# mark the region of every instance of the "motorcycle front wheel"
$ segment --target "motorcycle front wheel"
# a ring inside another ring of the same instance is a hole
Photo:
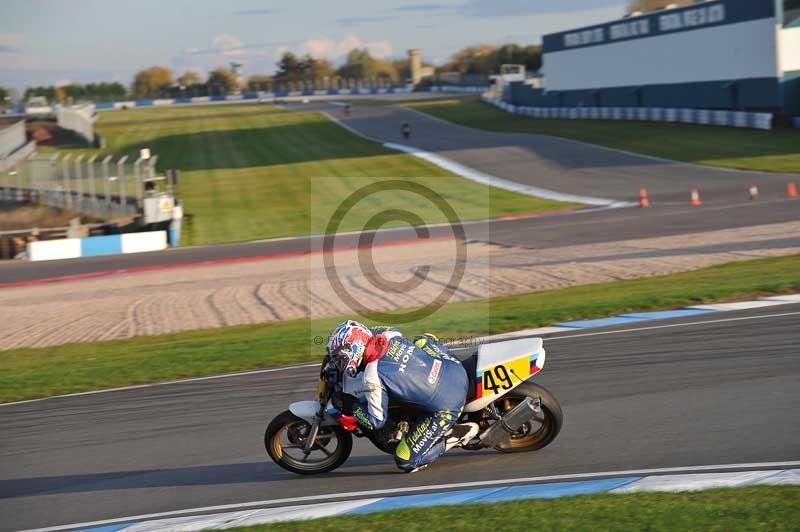
[[[265,431],[264,444],[267,452],[273,461],[281,467],[294,473],[306,475],[325,473],[336,469],[346,461],[352,451],[352,435],[338,426],[330,426],[320,427],[314,445],[307,454],[304,450],[304,445],[311,428],[308,422],[296,416],[289,411],[285,411],[274,418]]]

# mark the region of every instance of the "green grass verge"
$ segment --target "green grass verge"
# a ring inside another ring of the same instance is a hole
[[[321,341],[341,321],[340,317],[201,330],[176,334],[43,348],[0,351],[0,402],[5,402],[91,390],[320,360],[323,353]],[[448,304],[423,321],[402,327],[409,336],[428,330],[446,338],[463,338],[547,325],[560,321],[601,317],[632,311],[672,308],[704,302],[800,291],[800,255],[792,256],[726,264],[680,274],[581,286],[515,296]]]
[[[184,245],[207,244],[324,232],[325,224],[318,221],[321,207],[338,205],[346,196],[373,178],[407,178],[437,191],[455,210],[462,220],[478,219],[506,214],[560,209],[576,205],[539,199],[481,185],[456,176],[416,157],[392,151],[350,133],[317,112],[288,112],[274,106],[240,105],[204,106],[139,109],[101,113],[95,129],[108,141],[105,150],[66,148],[45,150],[71,153],[129,155],[134,161],[141,147],[149,147],[158,157],[158,168],[182,169],[182,182],[179,193],[191,218],[184,226]],[[387,193],[371,198],[369,213],[362,210],[363,217],[346,217],[340,231],[359,230],[369,215],[405,201],[418,205],[418,214],[426,224],[447,221],[440,211],[416,197]]]
[[[535,119],[513,115],[483,103],[475,96],[444,100],[407,103],[403,105],[461,125],[494,131],[542,134],[567,138],[603,146],[675,160],[715,166],[762,171],[800,173],[800,131],[787,129],[767,131],[724,127],[648,122],[625,122],[601,120],[565,120]]]
[[[407,509],[361,515],[349,515],[304,521],[296,521],[230,529],[237,532],[290,531],[338,532],[344,530],[355,532],[379,531],[420,532],[434,530],[477,531],[522,531],[526,530],[571,531],[663,531],[668,532],[688,530],[705,531],[777,531],[798,530],[800,521],[800,486],[759,486],[736,489],[720,489],[691,493],[650,493],[589,495],[545,500],[537,499],[489,504],[457,505]]]

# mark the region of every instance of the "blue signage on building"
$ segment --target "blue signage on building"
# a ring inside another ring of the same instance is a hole
[[[692,30],[765,18],[775,17],[775,3],[767,0],[719,0],[678,8],[669,9],[599,25],[543,36],[543,49],[545,53],[597,45]]]

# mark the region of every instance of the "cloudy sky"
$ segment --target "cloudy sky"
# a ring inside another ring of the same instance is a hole
[[[272,74],[277,57],[286,50],[323,57],[337,64],[352,47],[366,47],[379,57],[400,57],[410,48],[421,48],[424,59],[438,64],[462,46],[484,42],[498,44],[506,42],[539,43],[543,34],[618,18],[622,14],[625,0],[426,0],[403,2],[396,0],[301,0],[297,1],[235,0],[0,0],[0,86],[23,88],[28,85],[114,80],[128,84],[138,69],[155,64],[166,65],[179,74],[188,69],[203,71],[234,61],[243,63],[245,76],[255,73]]]

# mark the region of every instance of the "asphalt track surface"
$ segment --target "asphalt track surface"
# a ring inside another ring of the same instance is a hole
[[[678,467],[796,460],[800,454],[800,424],[796,423],[800,402],[800,305],[790,305],[555,334],[546,339],[547,364],[536,380],[550,389],[562,404],[566,420],[561,434],[551,446],[538,452],[507,455],[494,452],[452,452],[425,471],[411,476],[398,473],[390,457],[379,453],[367,442],[357,440],[351,460],[333,473],[316,477],[295,476],[270,462],[261,443],[266,422],[294,401],[311,399],[318,374],[316,368],[301,368],[0,406],[0,530],[8,531],[218,505],[365,490],[561,474],[574,474],[642,468]]]
[[[321,109],[354,130],[370,138],[384,142],[409,145],[437,154],[488,174],[525,184],[565,193],[631,201],[637,199],[640,187],[647,188],[653,200],[662,202],[684,202],[692,188],[699,187],[713,202],[730,202],[740,198],[751,184],[757,184],[766,195],[785,190],[786,180],[797,176],[722,169],[652,158],[547,135],[493,132],[460,126],[413,110],[395,106],[353,106],[350,116],[345,116],[342,108],[313,103],[308,105]],[[405,121],[411,126],[411,139],[404,140],[400,127]]]
[[[604,210],[536,218],[492,221],[468,226],[468,238],[540,249],[565,245],[603,242],[689,233],[797,220],[800,215],[800,200],[785,198],[785,184],[797,176],[735,171],[657,160],[557,138],[538,135],[495,133],[462,127],[399,107],[353,106],[351,116],[344,118],[342,107],[313,102],[300,108],[324,110],[353,129],[383,142],[397,142],[431,151],[497,177],[566,193],[597,196],[621,200],[635,200],[641,186],[649,188],[653,208]],[[186,264],[320,249],[320,238],[299,237],[279,240],[184,248],[162,252],[29,263],[12,262],[0,265],[0,284],[116,270]],[[374,242],[417,238],[414,230],[409,229],[381,232]],[[699,187],[704,205],[700,207],[689,206],[689,194],[692,187]],[[411,122],[413,130],[412,140],[406,141],[400,137],[399,126],[404,121]],[[754,201],[748,199],[749,184],[759,184],[761,199]],[[337,246],[352,246],[358,243],[359,235],[337,239]],[[431,235],[452,234],[448,228],[431,229]]]

